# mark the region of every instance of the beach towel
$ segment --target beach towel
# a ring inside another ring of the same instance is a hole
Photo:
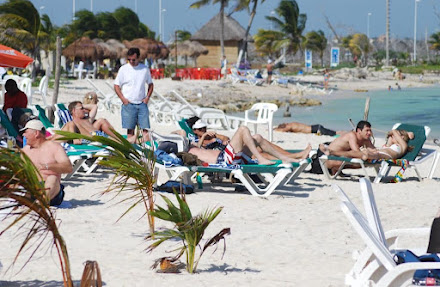
[[[402,181],[405,170],[408,168],[409,162],[407,159],[377,159],[379,160],[374,159],[372,160],[367,160],[367,162],[374,164],[379,164],[384,161],[389,163],[392,164],[397,165],[401,167],[394,177],[390,182],[392,182],[397,183]]]

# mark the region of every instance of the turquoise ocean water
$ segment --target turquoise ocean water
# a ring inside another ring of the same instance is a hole
[[[351,118],[355,124],[360,120],[363,120],[366,98],[370,97],[369,121],[376,130],[375,135],[381,137],[385,135],[378,130],[389,131],[394,123],[408,123],[420,125],[428,125],[431,129],[431,133],[428,139],[440,138],[440,87],[433,87],[435,88],[410,89],[387,91],[375,91],[360,93],[355,92],[345,93],[336,96],[332,94],[324,97],[319,97],[323,104],[321,106],[309,107],[290,107],[291,118],[282,117],[286,107],[281,107],[274,116],[274,120],[275,124],[294,121],[309,124],[321,124],[328,128],[336,130],[348,130],[352,128],[347,119]]]

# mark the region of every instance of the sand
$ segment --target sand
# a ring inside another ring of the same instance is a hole
[[[339,184],[360,208],[362,203],[358,180],[362,174],[361,170],[349,171],[352,177],[329,182],[324,176],[304,173],[292,184],[285,188],[279,189],[267,198],[252,197],[248,192],[235,192],[233,186],[221,187],[205,183],[203,189],[186,197],[194,215],[212,207],[222,206],[223,210],[207,230],[204,238],[208,238],[224,228],[231,227],[231,235],[226,237],[226,251],[222,259],[223,241],[214,254],[209,249],[201,259],[197,274],[189,275],[185,270],[180,274],[159,274],[149,268],[156,258],[173,255],[165,252],[175,249],[179,242],[170,242],[150,253],[145,251],[149,243],[144,240],[148,233],[148,223],[141,205],[118,221],[123,212],[129,207],[129,203],[118,203],[122,197],[115,198],[111,195],[99,196],[110,182],[112,175],[111,171],[100,168],[92,175],[87,176],[80,173],[64,183],[66,187],[66,202],[68,207],[55,209],[61,232],[66,242],[69,254],[73,279],[79,284],[85,260],[97,260],[100,266],[105,286],[225,286],[332,286],[343,286],[345,275],[354,263],[351,255],[354,250],[363,248],[364,244],[349,224],[339,207],[339,200],[332,188],[332,184]],[[438,209],[438,190],[440,171],[438,167],[433,178],[419,182],[414,171],[407,171],[404,182],[397,184],[381,183],[373,186],[384,229],[429,226]],[[20,256],[15,266],[7,271],[24,237],[13,229],[0,236],[1,253],[0,260],[4,267],[0,274],[0,286],[63,286],[55,249],[51,249],[49,239],[21,272],[20,269],[30,255],[29,251]],[[250,87],[244,84],[220,86],[221,82],[199,81],[174,82],[166,79],[155,81],[156,90],[162,93],[175,89],[194,91],[200,89],[204,97],[208,97],[206,90],[228,89],[225,93],[248,93],[256,97],[267,95],[288,96],[291,89],[280,87]],[[333,139],[326,136],[274,132],[274,142],[286,148],[293,149],[304,148],[308,142],[316,149],[320,143]],[[66,103],[74,99],[79,99],[92,88],[85,80],[63,83],[59,100]],[[394,80],[371,79],[366,81],[332,82],[341,90],[349,91],[357,88],[376,89],[385,87]],[[120,114],[101,111],[98,116],[108,118],[120,131]],[[177,127],[152,125],[156,132],[166,134]],[[420,165],[421,175],[427,176],[431,161]],[[409,242],[420,247],[427,246],[428,238]],[[415,80],[401,83],[410,86],[426,85]],[[157,229],[171,226],[157,219]],[[101,88],[111,91],[103,82],[95,80]],[[162,199],[156,194],[156,204],[163,205]],[[260,129],[260,133],[267,137],[267,131]],[[231,132],[218,131],[231,136]],[[385,140],[378,138],[377,145]],[[165,181],[165,175],[161,174],[161,179]],[[7,226],[2,222],[0,228]]]

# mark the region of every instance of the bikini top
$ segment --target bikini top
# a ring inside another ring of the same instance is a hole
[[[401,153],[401,149],[400,145],[396,144],[392,144],[391,146],[385,146],[384,144],[383,148],[388,148],[399,154]]]

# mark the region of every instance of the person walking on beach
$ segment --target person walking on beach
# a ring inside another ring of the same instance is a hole
[[[139,48],[130,48],[127,53],[127,59],[128,63],[122,66],[119,70],[114,83],[114,88],[116,93],[123,103],[121,111],[122,123],[122,127],[127,130],[128,140],[133,142],[135,129],[137,124],[143,131],[143,140],[145,141],[149,140],[148,131],[150,127],[149,116],[148,103],[154,88],[149,68],[143,64],[139,62],[140,52]],[[148,92],[145,91],[145,83],[148,83]]]
[[[59,205],[62,203],[64,196],[64,186],[61,185],[61,174],[72,172],[72,165],[62,146],[58,143],[46,139],[46,131],[41,121],[37,120],[29,120],[21,131],[25,131],[23,135],[27,138],[27,145],[22,150],[30,159],[39,171],[46,190],[47,201],[50,201],[50,205]]]
[[[224,79],[226,78],[227,74],[227,68],[228,62],[226,56],[227,55],[223,55],[222,59],[221,60],[221,74]]]
[[[324,89],[327,90],[328,90],[328,86],[330,77],[330,74],[327,68],[326,70],[325,68],[324,73]]]
[[[271,59],[269,59],[266,66],[268,76],[267,77],[267,84],[269,84],[270,85],[272,81],[272,78],[274,65]]]

